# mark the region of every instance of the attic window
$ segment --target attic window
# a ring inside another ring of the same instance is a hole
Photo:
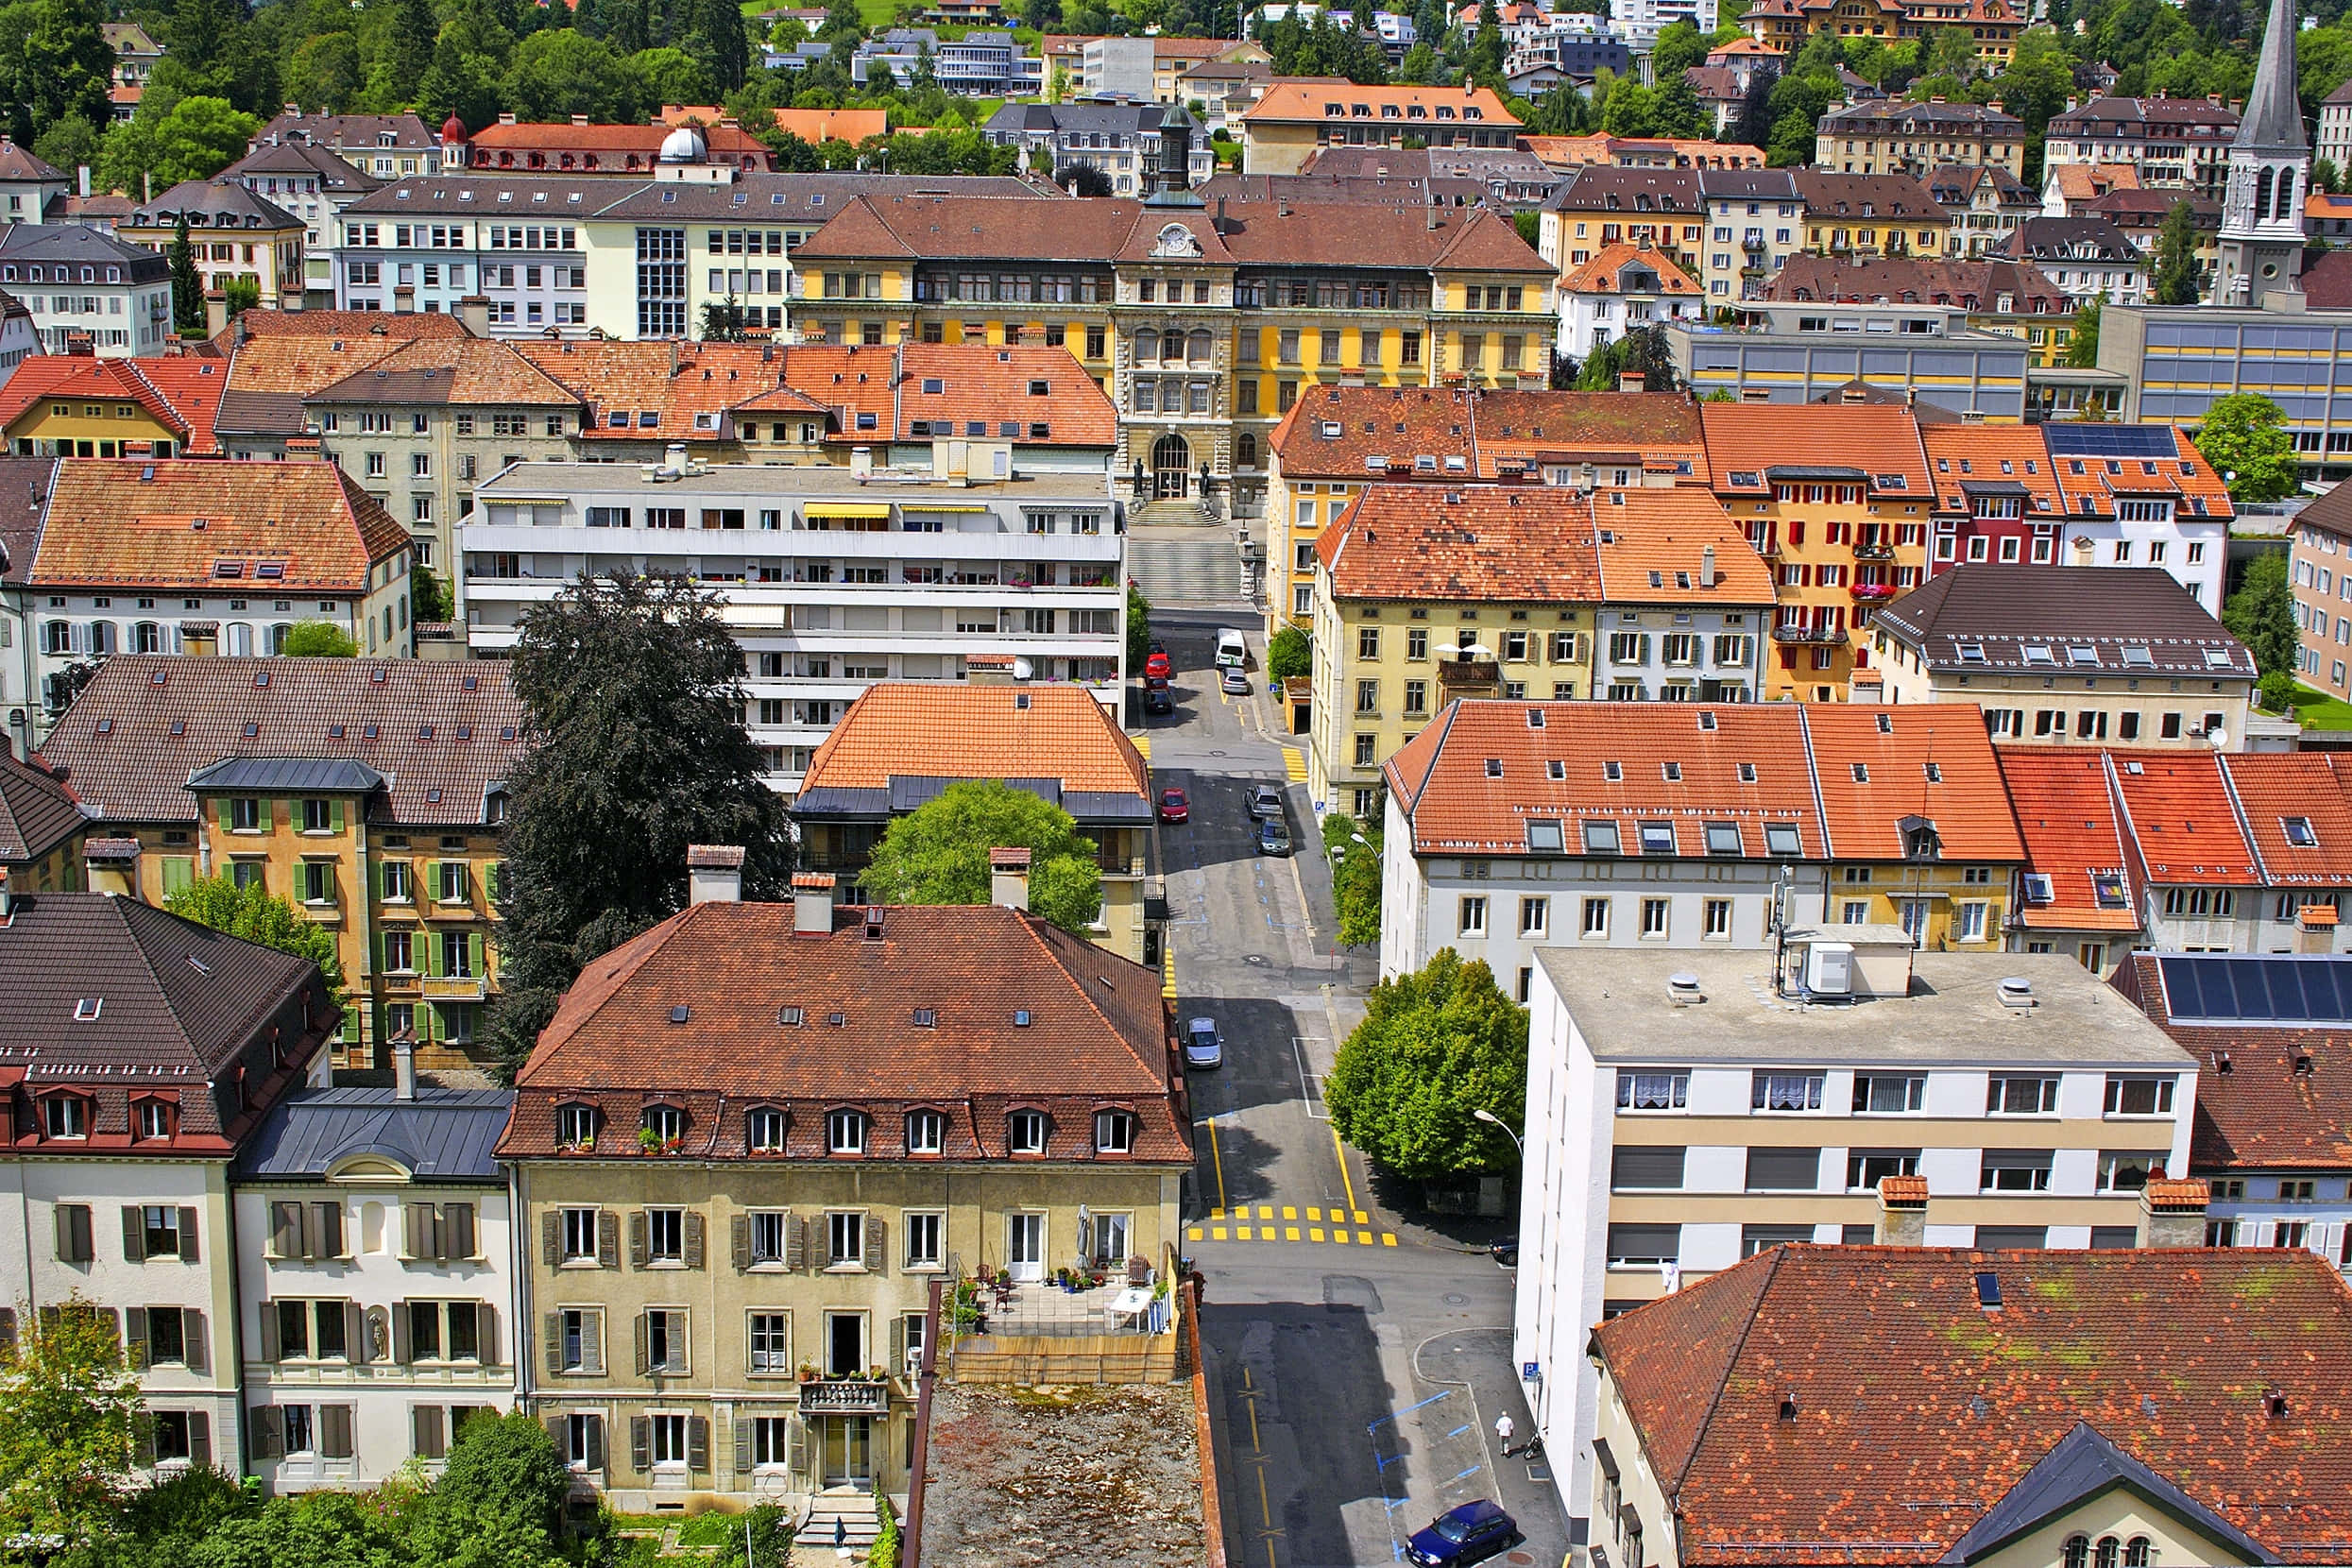
[[[2308,815],[2280,818],[2282,829],[2289,844],[2298,847],[2316,847],[2316,837]]]
[[[1982,664],[1987,661],[1983,643],[1963,643],[1958,646],[1958,653],[1961,662],[1970,664]]]
[[[270,562],[257,564],[256,571],[256,577],[261,580],[271,581],[282,580],[284,573],[283,563]]]
[[[2152,651],[2148,645],[2125,644],[2122,650],[2122,662],[2127,666],[2152,668],[2154,664]]]
[[[511,726],[502,726],[501,735],[501,741],[513,742],[517,738],[517,727]]]
[[[928,1029],[937,1027],[937,1014],[935,1009],[925,1007],[912,1010],[912,1023],[914,1027]]]
[[[1644,822],[1639,828],[1642,850],[1645,855],[1671,855],[1677,853],[1674,826],[1670,823]]]
[[[1666,782],[1679,782],[1681,778],[1681,769],[1679,761],[1670,760],[1662,763],[1662,779]]]
[[[168,685],[168,673],[159,669],[151,674],[150,684],[159,687]]]
[[[1989,1270],[1975,1273],[1974,1280],[1976,1295],[1980,1306],[1987,1308],[2000,1308],[2003,1304],[2002,1289],[1997,1275]]]
[[[2070,645],[2068,651],[2070,663],[2077,665],[2096,665],[2100,662],[2096,647],[2092,645]]]
[[[1761,487],[1761,480],[1759,471],[1732,470],[1728,473],[1728,480],[1732,486],[1745,487]]]
[[[431,788],[426,793],[426,799],[429,804],[440,804],[443,797],[443,791],[438,788]]]
[[[178,738],[185,735],[185,722],[181,720],[172,720],[168,726],[168,733],[171,737]]]
[[[777,1014],[777,1022],[780,1027],[802,1027],[805,1023],[806,1014],[802,1007],[791,1005],[780,1006]]]
[[[1852,781],[1858,783],[1869,783],[1869,777],[1866,764],[1858,762],[1851,764],[1851,774]]]
[[[2045,873],[2027,873],[2024,878],[2024,891],[2026,902],[2031,905],[2047,905],[2054,902],[2054,887],[2051,876]]]
[[[672,1024],[685,1024],[690,1019],[690,1007],[687,1005],[676,1005],[670,1009],[669,1019]]]
[[[2102,909],[2128,909],[2130,900],[2122,873],[2099,873],[2092,876],[2092,882],[2095,904]]]
[[[270,673],[265,671],[256,673],[253,679],[253,684],[256,689],[266,688],[270,682]]]
[[[343,740],[347,734],[347,725],[340,724],[329,725],[328,737],[332,740]]]
[[[214,573],[215,577],[232,579],[243,576],[243,562],[235,560],[219,560],[215,562]]]
[[[1942,783],[1940,764],[1931,760],[1923,763],[1923,770],[1926,781],[1930,783]]]
[[[930,377],[922,379],[920,385],[922,394],[929,396],[944,395],[945,383],[944,378]]]
[[[1027,1028],[1031,1026],[1032,1019],[1032,1014],[1028,1010],[1014,1010],[1012,1020],[1014,1027],[1018,1028]]]
[[[1745,783],[1755,783],[1757,779],[1757,772],[1755,763],[1743,761],[1737,764],[1738,781]]]
[[[1490,758],[1485,759],[1484,767],[1485,776],[1491,778],[1502,778],[1504,775],[1502,758]]]
[[[84,997],[78,999],[76,1004],[75,1018],[77,1022],[89,1022],[97,1021],[102,1011],[103,997]]]
[[[1541,707],[1531,707],[1526,710],[1525,718],[1527,725],[1530,729],[1542,729],[1545,725],[1545,713]]]
[[[1877,732],[1883,735],[1892,735],[1891,715],[1884,713],[1879,713],[1874,716]]]
[[[380,736],[380,725],[373,724],[368,724],[363,727],[363,739],[370,741],[377,740]]]
[[[1611,782],[1621,782],[1623,777],[1621,762],[1616,760],[1605,760],[1603,764],[1605,780]]]
[[[243,727],[242,731],[244,738],[249,739],[258,738],[258,724],[254,722],[247,722]]]
[[[1712,732],[1716,730],[1718,726],[1717,715],[1711,710],[1700,712],[1697,717],[1698,726],[1701,731]]]
[[[1529,853],[1559,854],[1565,852],[1562,824],[1556,819],[1529,819],[1525,825],[1525,839]]]
[[[1737,824],[1722,823],[1710,823],[1704,828],[1707,853],[1713,855],[1740,855],[1743,850],[1741,832]]]
[[[2209,648],[2204,652],[2205,662],[2208,668],[2227,669],[2231,667],[2233,662],[2231,654],[2226,649]]]
[[[113,721],[110,718],[98,720],[95,728],[95,733],[101,736],[110,735],[113,727]]]
[[[382,685],[386,683],[388,673],[386,667],[379,666],[370,670],[370,683],[376,685]]]
[[[2051,646],[2043,644],[2025,644],[2021,649],[2022,657],[2027,664],[2055,664],[2054,656]]]
[[[1613,821],[1586,821],[1582,826],[1583,850],[1590,855],[1617,855],[1620,851],[1620,840],[1618,825]]]

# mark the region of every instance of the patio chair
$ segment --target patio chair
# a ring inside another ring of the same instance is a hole
[[[1126,1270],[1127,1284],[1132,1287],[1143,1287],[1152,1284],[1154,1271],[1149,1260],[1140,1254],[1128,1257]]]

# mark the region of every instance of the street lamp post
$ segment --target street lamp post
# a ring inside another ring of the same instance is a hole
[[[1500,1129],[1509,1137],[1524,1161],[1524,1145],[1520,1137],[1515,1133],[1491,1112],[1484,1107],[1476,1107],[1471,1112],[1474,1119]]]

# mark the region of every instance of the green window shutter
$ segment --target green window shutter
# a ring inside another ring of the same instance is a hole
[[[436,861],[428,861],[421,863],[423,878],[422,886],[416,890],[416,899],[420,907],[429,902],[437,901],[440,895],[440,862]]]
[[[215,805],[217,824],[222,831],[229,831],[233,821],[233,809],[230,799],[224,797],[216,800]]]
[[[370,858],[367,868],[367,885],[371,903],[381,903],[383,896],[383,863]]]
[[[494,906],[503,896],[503,861],[496,861],[486,863],[486,885],[489,900]]]
[[[436,932],[421,929],[417,931],[414,942],[422,947],[424,951],[414,960],[423,975],[429,978],[437,977],[441,974],[440,960],[440,947]]]
[[[345,831],[345,801],[336,798],[331,805],[331,826],[333,833],[340,834]]]
[[[385,934],[379,929],[373,937],[373,948],[372,972],[378,975],[385,973],[388,967],[386,952]]]
[[[194,881],[194,861],[192,857],[174,856],[162,859],[162,890],[166,898],[184,890]]]
[[[468,933],[469,951],[470,968],[474,977],[480,979],[486,977],[483,933],[477,930]]]

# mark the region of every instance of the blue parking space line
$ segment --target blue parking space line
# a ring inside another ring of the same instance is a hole
[[[1381,1424],[1393,1422],[1400,1417],[1449,1397],[1453,1389],[1444,1389],[1427,1398],[1385,1416],[1374,1422],[1368,1423],[1368,1433],[1375,1431]]]
[[[1485,1468],[1481,1465],[1474,1465],[1458,1473],[1448,1484],[1458,1482],[1468,1477],[1480,1474]]]
[[[1445,1434],[1448,1439],[1457,1438],[1472,1430],[1472,1424],[1465,1423]]]

